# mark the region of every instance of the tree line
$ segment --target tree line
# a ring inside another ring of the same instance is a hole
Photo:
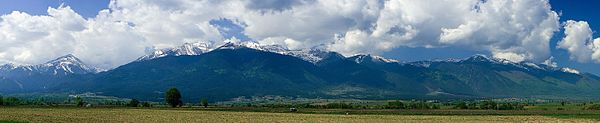
[[[309,103],[293,104],[267,104],[257,105],[250,103],[241,106],[250,107],[258,107],[281,108],[305,108],[328,109],[441,109],[440,106],[443,106],[454,109],[485,110],[525,110],[525,106],[529,106],[533,104],[513,102],[498,102],[490,100],[478,101],[460,101],[440,103],[439,102],[419,101],[404,101],[396,100],[387,102],[383,105],[367,105],[356,103],[349,103],[339,102],[329,103],[322,105],[317,105]],[[0,106],[34,105],[56,105],[59,103],[45,100],[41,98],[33,100],[23,100],[13,96],[6,97],[0,96]],[[181,92],[176,88],[170,88],[165,92],[164,99],[164,103],[170,107],[182,107],[184,104]],[[147,107],[152,107],[157,103],[149,102],[143,102],[136,99],[132,99],[126,102],[122,101],[106,101],[98,104],[102,104],[112,106]],[[72,102],[71,98],[66,102],[61,104],[69,104],[81,107],[87,107],[91,103],[87,103],[82,97],[76,96]],[[586,110],[600,110],[600,103],[594,103],[590,102],[587,106],[585,102],[581,106]],[[209,106],[209,101],[205,98],[201,98],[198,103],[200,106],[207,107]],[[566,102],[559,103],[563,106],[567,103]],[[232,108],[235,105],[231,105]]]
[[[498,103],[494,101],[488,100],[484,101],[478,102],[465,102],[463,101],[457,102],[453,108],[456,109],[475,109],[494,110],[524,110],[526,105],[527,104],[515,103],[511,103],[507,102],[503,103]]]
[[[74,98],[70,98],[62,103],[55,102],[44,100],[43,98],[32,100],[23,100],[13,96],[8,97],[4,97],[0,94],[0,106],[6,106],[29,105],[46,105],[50,106],[57,105],[63,105],[67,104],[74,105],[80,107],[86,107],[93,106],[83,98],[80,96],[75,96]],[[121,101],[112,101],[108,100],[101,102],[97,102],[93,104],[113,106],[117,106],[140,107],[154,107],[153,103],[149,102],[143,102],[136,99],[132,99],[127,102]],[[180,107],[184,104],[181,98],[182,98],[181,94],[177,88],[170,88],[165,94],[165,103],[171,107]],[[203,98],[199,101],[199,105],[205,107],[209,107],[209,102],[207,98]]]

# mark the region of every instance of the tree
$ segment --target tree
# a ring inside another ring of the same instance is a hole
[[[202,99],[201,100],[201,105],[205,107],[206,109],[208,106],[208,99],[204,98]]]
[[[4,99],[0,94],[0,106],[3,105],[4,105]]]
[[[600,104],[590,104],[590,105],[585,107],[586,110],[600,110]]]
[[[142,105],[142,107],[151,107],[152,105],[148,102],[143,102]]]
[[[171,107],[175,107],[179,106],[179,107],[183,105],[183,102],[181,100],[181,95],[177,88],[173,88],[175,87],[171,88],[166,92],[165,99],[166,103],[170,105]]]
[[[493,110],[497,109],[497,103],[493,101],[489,100],[487,101],[485,101],[481,102],[480,109],[489,109]]]
[[[455,107],[453,108],[458,109],[468,109],[467,103],[463,101],[459,102],[455,105]]]
[[[130,100],[130,101],[127,105],[131,107],[138,107],[138,106],[140,102],[136,99],[134,99]]]
[[[18,98],[14,97],[8,97],[4,100],[3,101],[4,105],[8,105],[11,106],[18,105],[20,104],[20,100]]]
[[[396,101],[388,102],[388,107],[386,108],[393,109],[404,109],[405,107],[404,108],[404,103],[400,102],[402,101],[397,100]]]
[[[82,107],[84,106],[84,102],[82,98],[78,96],[75,98],[75,102],[77,106]]]

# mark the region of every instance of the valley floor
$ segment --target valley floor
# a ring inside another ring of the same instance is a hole
[[[209,122],[213,123],[218,122],[368,122],[372,123],[389,122],[484,122],[598,122],[598,120],[589,119],[559,118],[553,117],[532,115],[510,116],[488,115],[371,115],[365,115],[323,114],[285,113],[260,112],[238,111],[224,111],[185,109],[153,108],[146,109],[130,108],[38,108],[16,107],[0,107],[0,122],[10,122],[14,121],[19,122],[137,122],[141,123],[164,122]]]

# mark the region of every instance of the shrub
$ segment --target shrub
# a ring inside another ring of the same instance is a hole
[[[500,104],[498,107],[498,110],[522,110],[524,109],[524,105],[521,105],[517,103],[502,103],[504,104]]]
[[[75,102],[77,106],[82,107],[83,107],[85,102],[83,100],[81,97],[77,96],[75,99]]]
[[[405,108],[404,103],[400,102],[402,101],[397,100],[396,101],[388,102],[388,105],[385,107],[388,109],[403,109]]]
[[[324,106],[324,107],[328,109],[349,109],[353,108],[353,106],[349,104],[343,103],[330,103]]]
[[[456,109],[468,109],[467,103],[463,101],[459,102],[453,107]]]
[[[485,101],[481,102],[481,104],[479,108],[482,109],[497,109],[497,103],[493,101]]]
[[[600,110],[600,104],[596,103],[597,104],[590,104],[586,107],[584,108],[587,110]]]
[[[129,103],[127,105],[130,107],[138,107],[138,106],[140,102],[136,99],[131,99]]]
[[[19,105],[21,102],[18,98],[14,97],[8,97],[3,100],[4,105],[12,106],[17,105]]]
[[[468,109],[479,109],[479,107],[477,105],[479,104],[475,102],[471,102],[467,104]]]
[[[143,102],[142,105],[142,107],[152,107],[152,105],[151,104],[147,102]]]
[[[439,106],[435,104],[431,103],[429,103],[422,101],[419,101],[415,102],[410,102],[406,108],[407,109],[439,109]]]
[[[208,99],[204,98],[202,99],[201,100],[201,105],[205,107],[205,108],[208,107]]]

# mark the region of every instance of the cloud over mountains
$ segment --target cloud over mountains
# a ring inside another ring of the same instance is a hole
[[[592,61],[600,63],[600,38],[593,39],[592,35],[593,32],[589,25],[586,21],[579,21],[569,20],[564,23],[564,29],[565,37],[559,42],[557,46],[558,48],[567,50],[570,54],[570,58],[577,61],[582,62],[587,62]]]
[[[201,41],[219,44],[230,37],[226,36],[230,27],[211,23],[211,21],[227,19],[231,26],[241,27],[240,34],[262,44],[280,44],[293,49],[320,46],[348,55],[359,53],[379,54],[402,46],[435,48],[439,47],[456,46],[465,47],[471,50],[488,52],[495,57],[518,61],[529,61],[542,62],[550,57],[550,39],[560,28],[559,15],[551,7],[547,0],[464,0],[460,1],[420,0],[416,1],[408,0],[284,0],[280,1],[232,0],[217,1],[205,0],[116,0],[110,2],[109,9],[99,11],[96,17],[84,18],[67,6],[48,8],[48,15],[32,15],[21,12],[15,12],[1,16],[0,25],[0,63],[35,64],[69,53],[75,54],[88,63],[103,68],[112,68],[131,61],[144,54],[145,48],[156,47],[160,48],[177,46],[186,42],[197,42]],[[573,37],[580,37],[566,29],[568,33],[559,48],[565,48],[581,46],[581,40]],[[591,52],[598,48],[583,48],[588,51],[570,50],[579,57],[577,52]],[[600,56],[599,53],[593,52],[585,57]],[[584,47],[596,46],[588,43]],[[571,27],[568,21],[565,28]]]

